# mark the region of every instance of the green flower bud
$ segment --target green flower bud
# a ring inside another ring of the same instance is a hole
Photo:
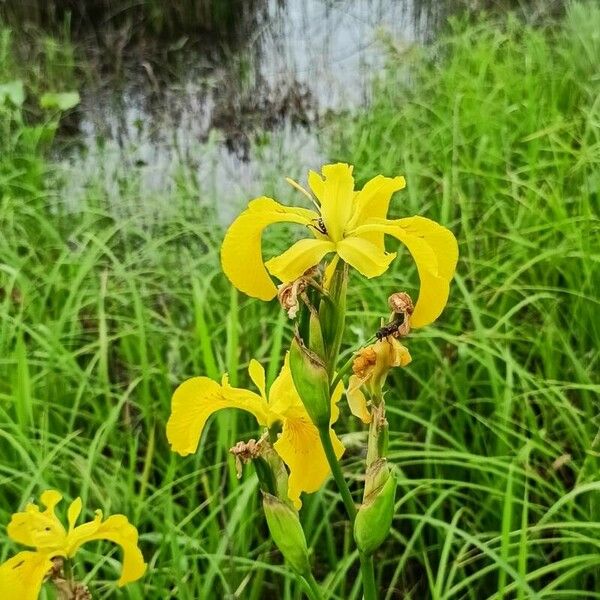
[[[341,260],[333,273],[329,288],[329,297],[322,299],[319,310],[323,331],[323,338],[326,350],[326,354],[324,356],[330,365],[339,353],[344,328],[346,309],[346,296],[348,280],[348,265]]]
[[[321,326],[318,314],[316,311],[311,311],[309,323],[309,343],[308,345],[311,350],[320,357],[325,357],[325,349]]]
[[[290,566],[300,575],[307,575],[310,571],[307,543],[297,512],[278,498],[268,493],[263,493],[263,506],[268,526],[273,540]]]
[[[329,388],[329,377],[323,361],[317,354],[304,346],[297,338],[292,341],[289,357],[292,378],[297,391],[313,423],[319,428],[329,427],[331,411],[331,406]]]
[[[389,468],[385,460],[380,460],[373,464],[367,473],[364,501],[358,511],[354,526],[354,536],[359,550],[366,555],[371,555],[385,540],[389,534],[395,509],[395,495],[397,484],[395,477],[390,473]]]

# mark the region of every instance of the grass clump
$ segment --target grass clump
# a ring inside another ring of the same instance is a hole
[[[598,193],[600,189],[600,82],[596,68],[600,61],[600,10],[590,4],[574,4],[563,19],[544,30],[534,29],[511,17],[492,23],[486,19],[469,26],[458,20],[450,21],[450,34],[432,48],[403,52],[392,49],[385,75],[378,82],[372,107],[344,123],[334,145],[334,156],[355,164],[364,180],[378,172],[406,174],[407,192],[395,206],[399,216],[416,212],[453,226],[462,250],[451,305],[439,330],[414,340],[415,361],[409,371],[414,381],[397,381],[398,409],[391,421],[397,458],[407,476],[397,519],[400,563],[394,550],[388,549],[387,574],[417,597],[553,597],[554,593],[577,597],[598,588],[597,531],[599,524],[599,429],[597,400],[600,329],[597,317],[599,301]],[[401,285],[403,272],[389,275],[388,286]],[[426,363],[431,352],[445,363]],[[383,284],[380,279],[370,287],[374,295]]]

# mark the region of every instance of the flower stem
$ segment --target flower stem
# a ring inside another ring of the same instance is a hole
[[[320,429],[319,432],[322,444],[331,470],[341,495],[352,526],[356,517],[357,511],[348,486],[342,472],[340,464],[335,454],[328,429]],[[373,560],[372,557],[359,553],[363,586],[364,600],[377,600],[378,596],[375,581]]]
[[[340,491],[344,505],[353,526],[357,511],[348,486],[342,472],[341,467],[335,453],[332,443],[328,427],[319,429],[319,433],[322,445],[333,476]]]
[[[306,591],[308,597],[312,600],[324,600],[321,588],[311,572],[310,572],[301,578],[305,586]]]
[[[378,594],[375,579],[373,557],[360,553],[361,570],[363,587],[363,596],[364,600],[377,600]]]

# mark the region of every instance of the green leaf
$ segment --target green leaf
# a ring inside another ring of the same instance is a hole
[[[6,83],[0,85],[0,105],[4,105],[8,101],[16,107],[20,107],[23,103],[25,99],[25,94],[23,82],[20,80],[16,80]]]
[[[47,92],[42,95],[39,102],[41,108],[46,109],[57,109],[61,111],[66,111],[78,105],[80,101],[80,97],[78,91],[72,92]]]

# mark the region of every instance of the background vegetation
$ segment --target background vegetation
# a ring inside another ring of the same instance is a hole
[[[600,539],[599,303],[600,77],[600,8],[574,3],[557,22],[537,29],[512,16],[451,22],[438,44],[403,52],[390,44],[388,66],[377,82],[370,108],[334,119],[325,133],[331,158],[355,163],[359,184],[378,172],[406,174],[408,187],[396,197],[393,210],[398,216],[420,212],[451,227],[460,241],[461,258],[448,309],[436,324],[408,340],[414,363],[394,376],[388,397],[392,459],[402,474],[393,534],[376,558],[377,577],[387,599],[600,598]],[[261,359],[273,381],[292,327],[275,303],[263,304],[232,292],[220,270],[217,251],[223,233],[216,216],[217,197],[199,203],[203,183],[190,180],[176,187],[166,209],[152,220],[134,195],[126,208],[117,212],[100,187],[90,186],[80,207],[69,203],[48,150],[59,118],[56,109],[38,109],[39,94],[58,87],[47,83],[57,62],[41,44],[39,70],[24,67],[6,30],[0,50],[2,81],[24,80],[24,103],[0,87],[0,522],[5,525],[16,508],[48,486],[82,498],[89,509],[126,513],[139,528],[149,571],[142,581],[117,592],[114,587],[119,555],[112,547],[86,547],[86,572],[97,598],[301,598],[301,592],[268,539],[252,474],[238,480],[226,448],[257,433],[251,421],[238,413],[223,413],[214,420],[198,455],[184,460],[170,452],[163,432],[173,388],[186,376],[203,373],[215,378],[227,369],[234,384],[248,384],[245,368],[250,357]],[[331,598],[356,599],[357,557],[347,552],[350,535],[330,485],[305,501],[302,516],[312,546],[317,577],[324,580]],[[369,282],[353,278],[348,349],[370,337],[386,312],[386,298],[393,290],[415,290],[415,277],[405,256],[385,277]],[[344,410],[337,430],[349,432],[344,464],[349,476],[359,472],[361,431]],[[268,236],[272,249],[285,239],[280,231]],[[48,45],[69,58],[68,42]],[[10,543],[2,543],[0,561],[15,549]]]

